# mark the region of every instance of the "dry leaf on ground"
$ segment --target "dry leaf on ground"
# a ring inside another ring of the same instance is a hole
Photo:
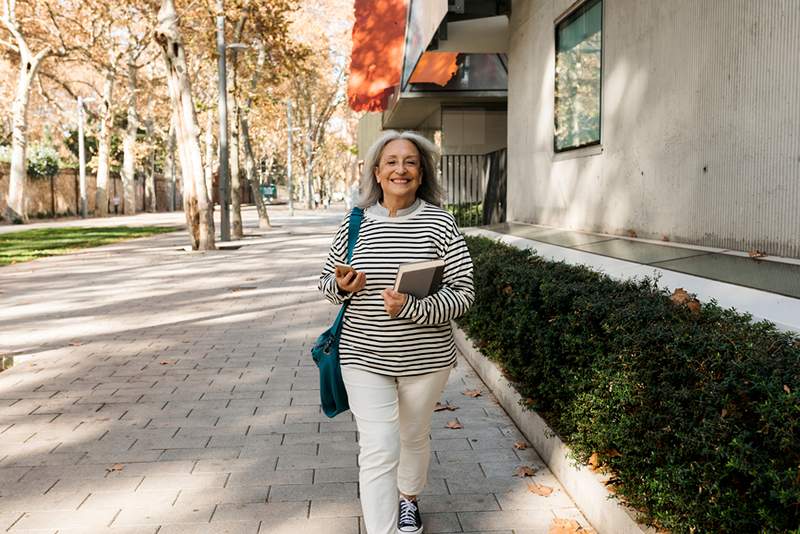
[[[477,389],[469,389],[464,391],[463,390],[462,394],[469,397],[474,398],[481,396],[482,394],[481,390]]]
[[[517,467],[514,473],[514,476],[519,477],[533,477],[536,472],[535,468],[528,466],[525,465]]]
[[[546,497],[552,494],[554,490],[553,488],[535,483],[536,482],[528,482],[528,491],[537,495]]]
[[[747,252],[749,257],[754,259],[766,257],[767,255],[766,253],[762,251],[757,249],[754,249]]]
[[[434,408],[434,412],[447,411],[454,411],[458,409],[458,406],[452,405],[448,402],[442,404],[438,402],[437,402]]]
[[[513,447],[518,450],[524,450],[528,448],[528,444],[522,441],[518,441],[514,443]]]
[[[173,365],[177,362],[169,360],[168,360],[163,360],[159,362],[161,366],[162,365]]]
[[[631,229],[627,231],[627,236],[631,238],[637,238],[638,236],[637,232],[634,230]]]
[[[450,421],[446,424],[446,428],[453,429],[462,429],[463,425],[456,419]]]
[[[590,528],[583,528],[575,519],[555,518],[551,524],[548,534],[595,534],[594,530]]]
[[[124,468],[124,464],[116,463],[118,464],[114,464],[110,467],[105,469],[108,472],[118,472],[123,470]]]

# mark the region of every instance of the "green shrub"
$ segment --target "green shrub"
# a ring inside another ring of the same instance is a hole
[[[27,172],[28,176],[35,179],[42,178],[50,178],[56,175],[61,167],[60,157],[57,150],[50,145],[34,143],[28,147],[27,154]],[[11,147],[6,145],[0,145],[0,162],[6,163],[10,163],[11,159]]]
[[[501,364],[523,397],[546,418],[582,462],[594,453],[611,472],[616,494],[645,513],[647,520],[676,533],[737,533],[786,532],[800,527],[800,339],[765,322],[752,323],[750,316],[721,308],[714,302],[703,304],[699,312],[675,303],[650,279],[620,282],[586,268],[543,260],[534,254],[485,239],[467,237],[475,267],[476,302],[460,322],[485,355]]]
[[[60,168],[60,158],[57,150],[51,146],[40,144],[34,144],[29,147],[27,156],[28,160],[27,168],[29,176],[33,178],[50,178],[56,175]]]

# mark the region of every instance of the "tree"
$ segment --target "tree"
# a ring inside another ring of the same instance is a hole
[[[161,48],[166,65],[168,87],[172,104],[178,151],[184,182],[184,208],[193,249],[208,250],[215,249],[213,227],[213,214],[209,206],[209,199],[203,173],[203,167],[199,141],[199,130],[187,65],[185,48],[181,39],[178,17],[173,0],[162,0],[157,19],[158,21],[154,34],[155,40]]]
[[[18,8],[15,0],[2,0],[3,11],[0,23],[11,36],[11,40],[0,39],[0,44],[17,55],[19,62],[19,69],[14,99],[11,107],[12,123],[12,147],[8,197],[8,205],[4,216],[15,223],[27,222],[25,191],[28,135],[28,112],[31,88],[43,61],[50,56],[64,57],[75,48],[75,40],[85,36],[84,28],[77,25],[74,18],[65,17],[62,9],[53,7],[49,0],[27,0]]]

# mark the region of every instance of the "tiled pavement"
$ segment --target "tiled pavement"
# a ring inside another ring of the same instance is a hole
[[[319,410],[316,369],[308,356],[309,344],[337,310],[321,300],[315,288],[317,274],[341,212],[318,215],[300,213],[291,219],[278,207],[272,216],[279,227],[269,231],[250,230],[240,249],[201,254],[183,252],[184,234],[171,234],[0,268],[0,353],[16,352],[30,359],[0,375],[0,531],[57,533],[337,533],[364,533],[358,500],[356,431],[349,412],[329,421]],[[451,376],[444,398],[459,409],[435,413],[432,434],[434,454],[428,487],[420,500],[427,532],[546,533],[555,517],[584,519],[534,452],[512,447],[522,436],[463,359]],[[550,497],[535,496],[513,471],[522,464],[538,469],[533,481],[556,489]],[[481,387],[484,395],[471,399],[460,392]],[[454,417],[465,427],[459,430],[445,428]],[[247,211],[247,223],[254,225],[252,212]]]

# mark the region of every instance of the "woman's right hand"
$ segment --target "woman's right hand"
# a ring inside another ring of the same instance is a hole
[[[366,277],[365,273],[352,270],[340,276],[336,276],[336,282],[339,289],[342,292],[356,293],[365,287],[366,283]]]

